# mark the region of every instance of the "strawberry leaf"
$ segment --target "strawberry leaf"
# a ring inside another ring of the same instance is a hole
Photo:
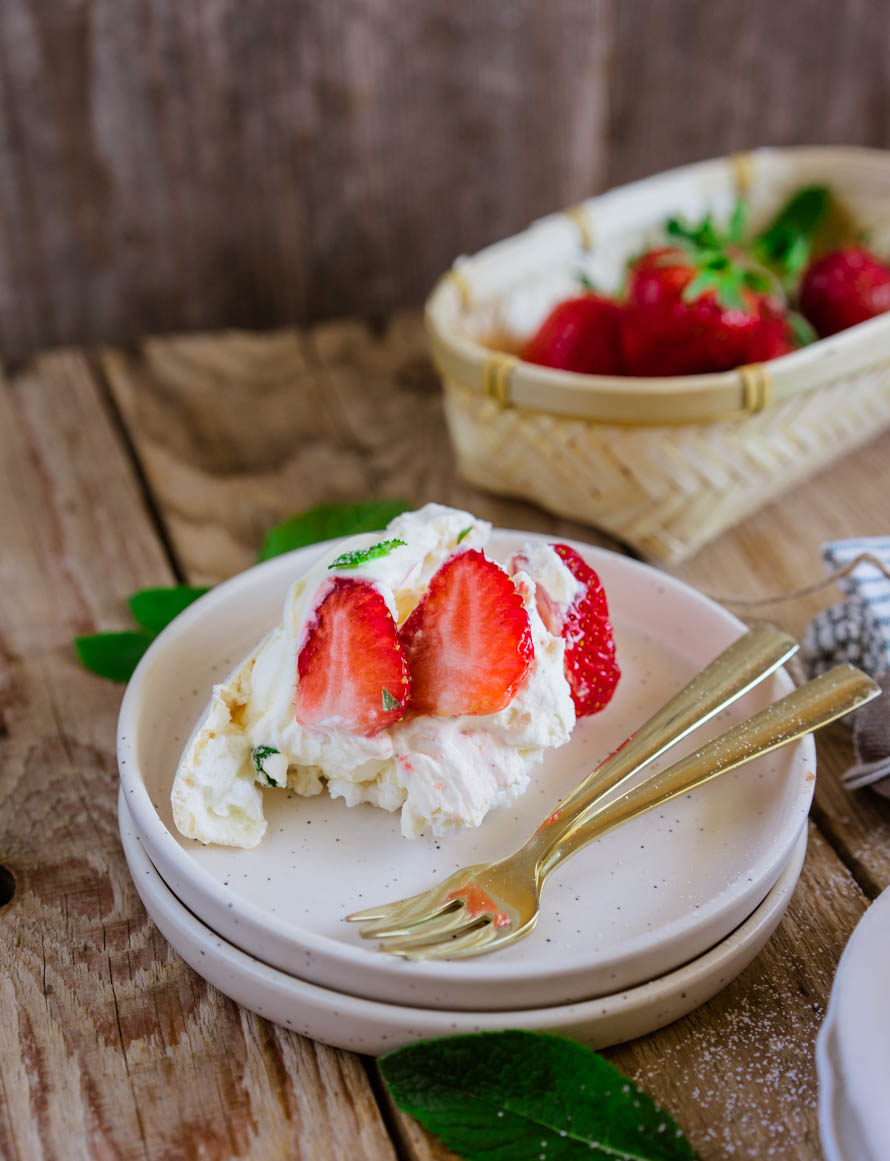
[[[827,186],[813,185],[800,189],[788,200],[769,224],[753,241],[752,250],[758,260],[771,267],[787,281],[794,279],[808,262],[816,234],[828,214],[831,204],[831,195]]]
[[[394,517],[407,510],[408,505],[401,500],[382,500],[356,504],[325,505],[312,508],[296,515],[269,530],[266,534],[257,560],[263,561],[304,546],[322,541],[359,533],[380,530]]]
[[[176,616],[197,599],[210,590],[206,587],[174,586],[170,587],[142,589],[132,594],[128,599],[128,606],[138,624],[155,633],[159,632],[169,624]]]
[[[546,1034],[509,1030],[428,1041],[402,1048],[381,1058],[378,1064],[395,1103],[418,1120],[466,1161],[500,1161],[544,1157],[551,1161],[610,1159],[614,1161],[695,1161],[697,1156],[671,1117],[605,1059],[574,1041]]]
[[[74,643],[76,655],[85,668],[98,675],[116,682],[124,683],[129,680],[139,661],[155,637],[155,633],[144,631],[126,631],[94,634],[76,637]]]
[[[727,239],[730,244],[738,245],[743,242],[747,229],[749,215],[747,202],[740,198],[736,203],[729,221],[727,233]]]
[[[818,340],[818,334],[808,320],[800,313],[796,311],[787,311],[787,317],[795,342],[798,347],[806,346]]]

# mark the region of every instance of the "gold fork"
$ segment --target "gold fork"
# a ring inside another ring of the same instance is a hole
[[[428,922],[434,899],[440,899],[437,910],[442,917],[443,930],[460,922],[460,898],[484,875],[487,886],[497,895],[521,893],[536,906],[539,888],[538,864],[562,831],[603,796],[740,697],[784,663],[799,648],[795,640],[772,625],[756,625],[726,649],[609,756],[560,803],[521,849],[504,859],[461,869],[431,891],[349,915],[348,920],[372,924],[361,932],[366,938],[406,936],[415,924]],[[434,931],[426,925],[427,935]]]
[[[385,922],[372,923],[361,935],[380,940],[381,950],[410,959],[453,959],[485,954],[516,941],[533,930],[539,911],[541,886],[551,871],[574,852],[608,831],[759,756],[792,742],[878,696],[881,687],[852,665],[840,665],[808,683],[714,739],[666,769],[652,774],[619,798],[580,807],[541,850],[538,831],[517,853],[498,863],[470,867],[430,891],[394,905]],[[348,918],[362,920],[378,917],[382,909],[372,909]]]

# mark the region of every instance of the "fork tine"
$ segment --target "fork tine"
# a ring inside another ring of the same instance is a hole
[[[420,905],[428,906],[429,902],[441,894],[444,884],[439,886],[409,897],[383,904],[358,912],[352,913],[345,917],[348,922],[372,922],[398,920],[402,915],[407,916],[418,909]]]
[[[477,873],[481,868],[477,865],[458,869],[436,886],[409,897],[393,901],[353,913],[345,917],[346,921],[364,923],[368,922],[398,920],[414,911],[420,912],[438,909],[444,896],[450,891],[464,886],[468,879]]]
[[[451,933],[466,927],[481,916],[468,915],[465,906],[459,903],[456,907],[450,905],[420,919],[416,923],[389,930],[363,930],[362,935],[366,938],[380,940],[384,949],[389,941],[405,947],[435,942]]]
[[[420,928],[425,928],[428,923],[436,923],[453,915],[459,916],[463,910],[463,904],[457,899],[445,899],[438,903],[434,902],[423,908],[407,908],[387,921],[369,925],[361,930],[360,935],[367,939],[382,939],[412,934]],[[447,929],[454,926],[453,922],[446,922]]]
[[[429,960],[457,959],[476,955],[492,946],[507,929],[495,927],[489,915],[473,921],[472,926],[465,932],[439,942],[403,949],[383,947],[384,951],[412,961]]]

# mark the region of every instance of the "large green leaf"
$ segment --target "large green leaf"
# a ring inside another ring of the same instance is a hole
[[[582,1158],[592,1161],[693,1161],[697,1156],[670,1115],[599,1055],[573,1041],[554,1036],[517,1030],[446,1038],[409,1046],[382,1057],[378,1064],[395,1102],[467,1161],[572,1161]]]

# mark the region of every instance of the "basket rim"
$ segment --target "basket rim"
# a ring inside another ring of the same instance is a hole
[[[816,389],[844,374],[859,374],[890,360],[890,313],[876,317],[765,364],[750,364],[724,372],[668,377],[603,376],[564,371],[527,363],[514,355],[492,349],[453,328],[452,322],[472,306],[474,269],[484,262],[489,270],[506,260],[505,248],[547,240],[569,256],[594,241],[590,224],[595,212],[622,197],[683,179],[721,181],[742,192],[772,170],[786,171],[796,163],[826,168],[825,181],[836,179],[837,165],[869,166],[885,177],[890,198],[890,151],[854,146],[792,146],[763,148],[680,166],[610,189],[575,206],[535,220],[527,228],[472,255],[459,256],[448,271],[438,279],[425,303],[425,322],[434,363],[443,379],[492,398],[498,405],[617,424],[656,426],[712,421],[757,413],[775,402]]]

